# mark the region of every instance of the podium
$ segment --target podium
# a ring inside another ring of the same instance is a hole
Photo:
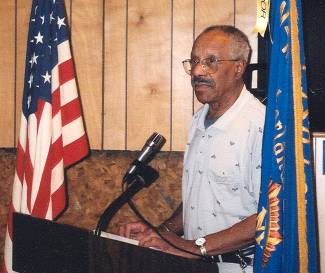
[[[145,273],[218,273],[218,268],[216,264],[212,264],[199,260],[189,259],[169,254],[159,251],[137,246],[118,241],[96,236],[91,231],[64,224],[60,224],[52,221],[41,219],[18,213],[14,213],[13,218],[13,269],[18,272],[37,273]]]

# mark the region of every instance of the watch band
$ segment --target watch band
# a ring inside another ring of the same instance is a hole
[[[200,247],[200,251],[203,256],[207,256],[207,251],[204,245],[203,245],[201,246]]]
[[[206,239],[203,237],[201,237],[195,240],[195,244],[200,250],[202,256],[207,256],[207,251],[205,246],[206,242]]]
[[[158,227],[158,231],[161,232],[172,232],[168,226],[164,223],[163,223]]]

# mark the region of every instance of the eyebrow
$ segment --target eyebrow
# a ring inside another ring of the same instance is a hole
[[[213,54],[209,54],[202,59],[212,58],[210,57],[216,57],[214,58],[219,59],[219,57]],[[200,58],[198,56],[194,55],[191,54],[191,59],[198,58]]]

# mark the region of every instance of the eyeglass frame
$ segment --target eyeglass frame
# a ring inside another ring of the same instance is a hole
[[[221,62],[232,61],[238,61],[241,59],[224,59],[218,60],[215,56],[212,56],[205,58],[201,60],[196,61],[195,66],[199,64],[200,64],[202,68],[203,68],[206,72],[208,67],[209,68],[206,61],[207,59],[211,59],[211,57],[214,57],[215,59],[216,65],[219,65],[217,64]],[[192,68],[191,61],[193,59],[186,59],[182,61],[183,67],[185,71],[188,75],[191,75]],[[190,69],[188,74],[188,72],[185,68],[185,63],[190,63],[191,71]],[[216,66],[216,70],[214,72],[210,73],[208,72],[209,74],[213,74],[217,72],[218,70],[217,66]]]

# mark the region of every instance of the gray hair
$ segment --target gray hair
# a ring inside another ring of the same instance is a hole
[[[249,64],[252,52],[252,48],[251,47],[247,36],[240,30],[235,27],[228,25],[213,25],[208,27],[197,37],[199,37],[203,34],[209,32],[221,32],[225,34],[230,38],[232,42],[231,45],[232,45],[230,54],[232,55],[231,58],[244,60]]]

